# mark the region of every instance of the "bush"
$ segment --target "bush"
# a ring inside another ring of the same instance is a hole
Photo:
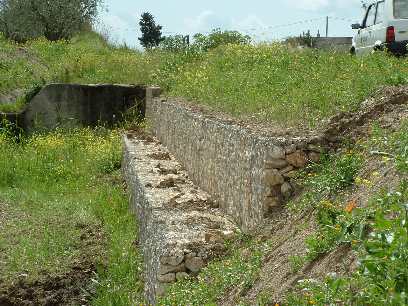
[[[251,40],[250,36],[243,34],[237,31],[222,31],[219,29],[215,29],[207,36],[199,33],[194,35],[194,47],[202,51],[207,51],[211,49],[214,49],[220,46],[225,45],[231,44],[238,45],[246,45],[250,44]]]

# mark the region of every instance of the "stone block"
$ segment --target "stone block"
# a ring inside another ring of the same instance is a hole
[[[191,257],[193,258],[186,259],[185,265],[188,270],[194,273],[195,273],[199,272],[203,267],[204,269],[205,264],[202,258],[198,257]]]
[[[162,275],[158,275],[158,281],[161,283],[174,283],[176,280],[176,274],[174,273],[167,273],[169,274]]]
[[[297,168],[302,168],[306,166],[308,162],[308,156],[302,151],[297,151],[293,153],[286,156],[286,160],[287,160],[289,164]]]
[[[176,274],[176,279],[177,281],[181,281],[189,277],[189,274],[185,272],[180,272]]]
[[[284,159],[271,159],[273,160],[268,160],[265,164],[265,168],[268,169],[282,169],[288,166],[288,162]]]
[[[282,175],[278,170],[274,169],[265,169],[264,172],[264,183],[268,185],[269,186],[274,186],[279,185],[284,183],[284,179]]]

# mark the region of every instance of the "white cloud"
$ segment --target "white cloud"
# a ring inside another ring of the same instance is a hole
[[[222,18],[212,11],[207,10],[202,12],[197,16],[192,18],[185,18],[184,22],[187,32],[207,32],[213,30],[211,29],[220,28],[224,29],[231,27],[231,21],[226,18]]]
[[[329,0],[288,0],[289,4],[293,7],[299,9],[312,11],[316,11],[320,9],[328,7],[329,3]]]
[[[333,8],[346,8],[357,4],[357,5],[362,1],[358,0],[287,0],[290,6],[296,8],[296,9],[300,9],[308,11],[317,11],[322,9]]]

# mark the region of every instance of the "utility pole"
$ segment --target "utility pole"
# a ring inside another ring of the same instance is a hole
[[[187,35],[183,37],[183,43],[187,45],[188,47],[190,44],[190,35]]]
[[[327,16],[326,19],[326,37],[328,37],[329,23],[329,16]]]

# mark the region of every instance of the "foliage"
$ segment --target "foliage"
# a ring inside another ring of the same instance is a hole
[[[91,23],[97,15],[97,10],[100,0],[70,0],[72,1],[58,0],[49,1],[45,0],[0,0],[0,32],[3,32],[7,37],[20,42],[26,40],[43,36],[52,41],[69,38],[74,34],[78,32],[86,25]]]
[[[319,254],[331,250],[334,246],[344,243],[351,245],[359,253],[359,268],[354,274],[348,277],[331,276],[322,282],[311,280],[302,281],[299,285],[301,292],[290,296],[288,300],[288,305],[307,305],[311,304],[324,305],[406,305],[408,301],[408,272],[406,264],[408,257],[408,181],[403,178],[397,190],[389,191],[383,191],[372,200],[367,207],[357,207],[352,201],[343,206],[326,201],[318,210],[319,231],[316,235],[308,239],[308,256],[304,259],[313,260]],[[386,156],[392,156],[391,160],[387,157],[384,158],[392,162],[406,179],[408,159],[406,153],[408,146],[408,125],[406,121],[397,132],[391,134],[377,128],[373,129],[374,135],[368,142],[366,150],[381,150]]]
[[[250,44],[251,40],[250,36],[244,35],[237,31],[223,31],[220,29],[215,29],[208,35],[201,34],[199,33],[194,35],[194,42],[193,47],[201,51],[206,51],[217,48],[217,47],[231,44],[236,45],[246,45]]]
[[[167,291],[165,296],[159,302],[160,305],[216,305],[218,301],[229,288],[238,288],[245,290],[251,287],[256,278],[261,267],[263,255],[268,251],[270,247],[267,242],[259,243],[251,239],[245,239],[242,241],[237,241],[229,245],[231,253],[228,257],[221,260],[210,263],[208,267],[204,268],[197,278],[190,278],[172,285]],[[246,250],[245,258],[242,254],[242,249]]]
[[[173,36],[168,36],[164,37],[159,46],[162,50],[166,51],[175,52],[180,52],[188,50],[189,46],[189,37],[187,36],[179,35],[175,35]]]
[[[140,43],[144,48],[149,49],[159,46],[160,42],[162,42],[164,38],[162,36],[162,26],[156,24],[153,15],[148,12],[146,12],[141,15],[140,23],[139,21],[140,29],[143,35],[139,39]]]
[[[131,49],[112,46],[95,33],[84,33],[68,41],[49,42],[43,39],[38,39],[19,46],[11,43],[0,37],[0,94],[15,89],[26,89],[31,87],[33,83],[53,82],[102,83],[132,83],[160,85],[168,95],[184,97],[238,117],[249,116],[258,120],[267,122],[272,120],[283,125],[296,126],[300,124],[316,125],[323,119],[340,111],[348,111],[356,109],[365,98],[380,86],[390,84],[405,84],[407,80],[408,66],[404,64],[408,59],[391,57],[381,53],[377,53],[364,58],[352,57],[346,54],[308,50],[292,50],[279,44],[265,45],[226,45],[202,53],[190,47],[187,52],[170,52],[157,49],[143,53]]]
[[[129,305],[142,303],[143,283],[139,277],[142,267],[142,258],[134,246],[136,227],[133,215],[128,211],[128,198],[121,185],[120,174],[116,169],[120,166],[121,150],[119,131],[111,131],[101,128],[66,131],[58,130],[49,134],[38,134],[16,141],[5,129],[0,130],[0,148],[2,153],[0,157],[0,197],[2,216],[8,216],[2,219],[0,235],[0,259],[4,264],[0,265],[1,281],[3,285],[12,282],[23,274],[27,275],[27,280],[36,280],[40,277],[51,277],[64,275],[74,267],[80,267],[82,262],[91,263],[99,267],[97,273],[92,276],[96,292],[92,304],[97,305]]]
[[[323,283],[315,280],[304,280],[299,285],[303,292],[297,294],[292,294],[288,300],[288,305],[308,305],[312,304],[323,305],[406,305],[408,301],[408,271],[406,265],[408,258],[408,209],[407,205],[408,197],[408,187],[407,182],[402,182],[399,191],[385,193],[372,202],[368,208],[356,210],[355,215],[366,214],[365,222],[370,222],[370,234],[362,240],[354,242],[360,247],[359,270],[349,277],[329,276]]]
[[[140,53],[133,50],[114,47],[110,45],[99,35],[95,33],[89,32],[74,37],[70,42],[66,41],[51,42],[43,38],[33,40],[23,45],[18,45],[5,40],[0,34],[0,94],[5,94],[16,89],[23,89],[27,94],[33,87],[53,82],[90,83],[135,83],[144,84],[148,83],[149,69],[153,69],[157,65],[155,61]],[[0,105],[0,111],[8,106]]]
[[[302,184],[307,191],[300,200],[290,203],[289,206],[293,211],[303,210],[309,208],[316,203],[320,203],[325,208],[330,208],[330,204],[327,200],[334,195],[340,190],[352,185],[355,181],[358,172],[363,162],[362,156],[356,152],[350,151],[339,157],[335,156],[330,158],[328,155],[322,157],[321,163],[317,164],[312,164],[304,170]]]

